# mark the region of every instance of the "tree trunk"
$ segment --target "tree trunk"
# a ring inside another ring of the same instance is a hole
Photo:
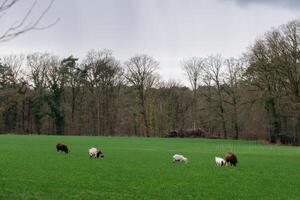
[[[59,114],[58,115],[57,114],[55,118],[55,122],[56,134],[59,135],[64,135],[65,121],[64,116]]]
[[[269,136],[270,134],[270,139],[271,143],[275,143],[278,138],[281,131],[279,119],[277,112],[275,103],[275,99],[273,97],[269,97],[267,100],[266,105],[267,103],[267,109],[269,114],[270,126],[270,131]]]
[[[75,88],[72,88],[72,95],[71,110],[71,121],[73,124],[74,120],[75,105],[76,98],[75,93]]]
[[[145,129],[145,136],[149,137],[149,126],[148,121],[147,110],[146,106],[145,99],[144,91],[142,89],[140,92],[140,97],[142,109],[142,113]]]
[[[234,125],[235,139],[238,140],[239,138],[239,131],[238,122],[238,118],[237,103],[235,97],[233,100],[234,114],[233,112],[234,117],[233,115],[234,122],[233,120]]]

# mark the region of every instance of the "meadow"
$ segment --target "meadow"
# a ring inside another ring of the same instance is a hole
[[[164,200],[173,199],[300,199],[300,147],[267,145],[262,145],[257,142],[225,140],[153,138],[125,137],[63,136],[26,136],[0,135],[0,199],[115,199],[159,199]],[[233,151],[237,154],[239,162],[237,167],[216,167],[214,161],[214,156],[222,156],[229,151]],[[104,159],[89,158],[88,149],[94,146],[100,148],[105,155]],[[68,144],[71,151],[69,155],[56,152],[55,146],[58,141]],[[174,153],[184,154],[189,160],[188,164],[178,163],[172,164],[171,159]]]

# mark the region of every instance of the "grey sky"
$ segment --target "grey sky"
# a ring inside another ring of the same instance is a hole
[[[294,8],[300,5],[296,0],[285,1],[257,0],[57,0],[44,20],[45,24],[53,22],[58,16],[61,20],[57,25],[48,30],[31,32],[21,36],[12,41],[0,44],[0,54],[4,54],[24,52],[49,51],[64,56],[73,55],[83,57],[88,50],[105,48],[112,49],[116,57],[124,61],[135,54],[146,53],[160,61],[160,73],[165,80],[172,78],[179,80],[185,79],[180,67],[182,59],[194,56],[204,56],[219,53],[226,57],[237,56],[246,51],[247,47],[258,37],[271,28],[300,17],[300,13]],[[26,5],[21,5],[12,11],[13,15],[7,14],[10,18],[1,20],[0,31],[9,23],[13,21],[11,17],[21,15]],[[40,3],[40,9],[44,6]]]
[[[300,1],[298,0],[227,0],[229,1],[233,1],[239,4],[239,5],[246,6],[253,4],[260,4],[269,5],[267,4],[274,6],[285,7],[294,9],[298,9],[300,6]],[[225,0],[221,0],[219,1],[223,1]]]

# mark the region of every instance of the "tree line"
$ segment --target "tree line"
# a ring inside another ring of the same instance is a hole
[[[36,53],[25,55],[12,55],[2,57],[0,63],[0,133],[36,134],[115,135],[162,136],[173,130],[202,130],[209,137],[260,139],[276,142],[299,144],[300,128],[300,22],[296,20],[269,31],[255,41],[240,58],[224,58],[220,55],[212,55],[205,57],[195,57],[184,59],[181,64],[184,74],[190,85],[186,87],[177,81],[162,81],[159,76],[159,63],[155,58],[143,54],[134,56],[122,63],[113,54],[111,50],[90,50],[82,60],[72,56],[64,58],[48,53]]]

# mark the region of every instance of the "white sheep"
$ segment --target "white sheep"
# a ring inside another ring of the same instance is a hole
[[[99,155],[102,159],[104,156],[101,151],[94,147],[92,148],[90,148],[88,152],[89,152],[90,157],[100,158],[99,157]]]
[[[187,163],[188,161],[188,159],[182,155],[176,154],[174,155],[173,156],[173,163],[177,161],[180,162],[182,162]]]
[[[217,166],[225,166],[226,165],[227,167],[227,163],[223,158],[217,157],[215,157],[215,161]]]

